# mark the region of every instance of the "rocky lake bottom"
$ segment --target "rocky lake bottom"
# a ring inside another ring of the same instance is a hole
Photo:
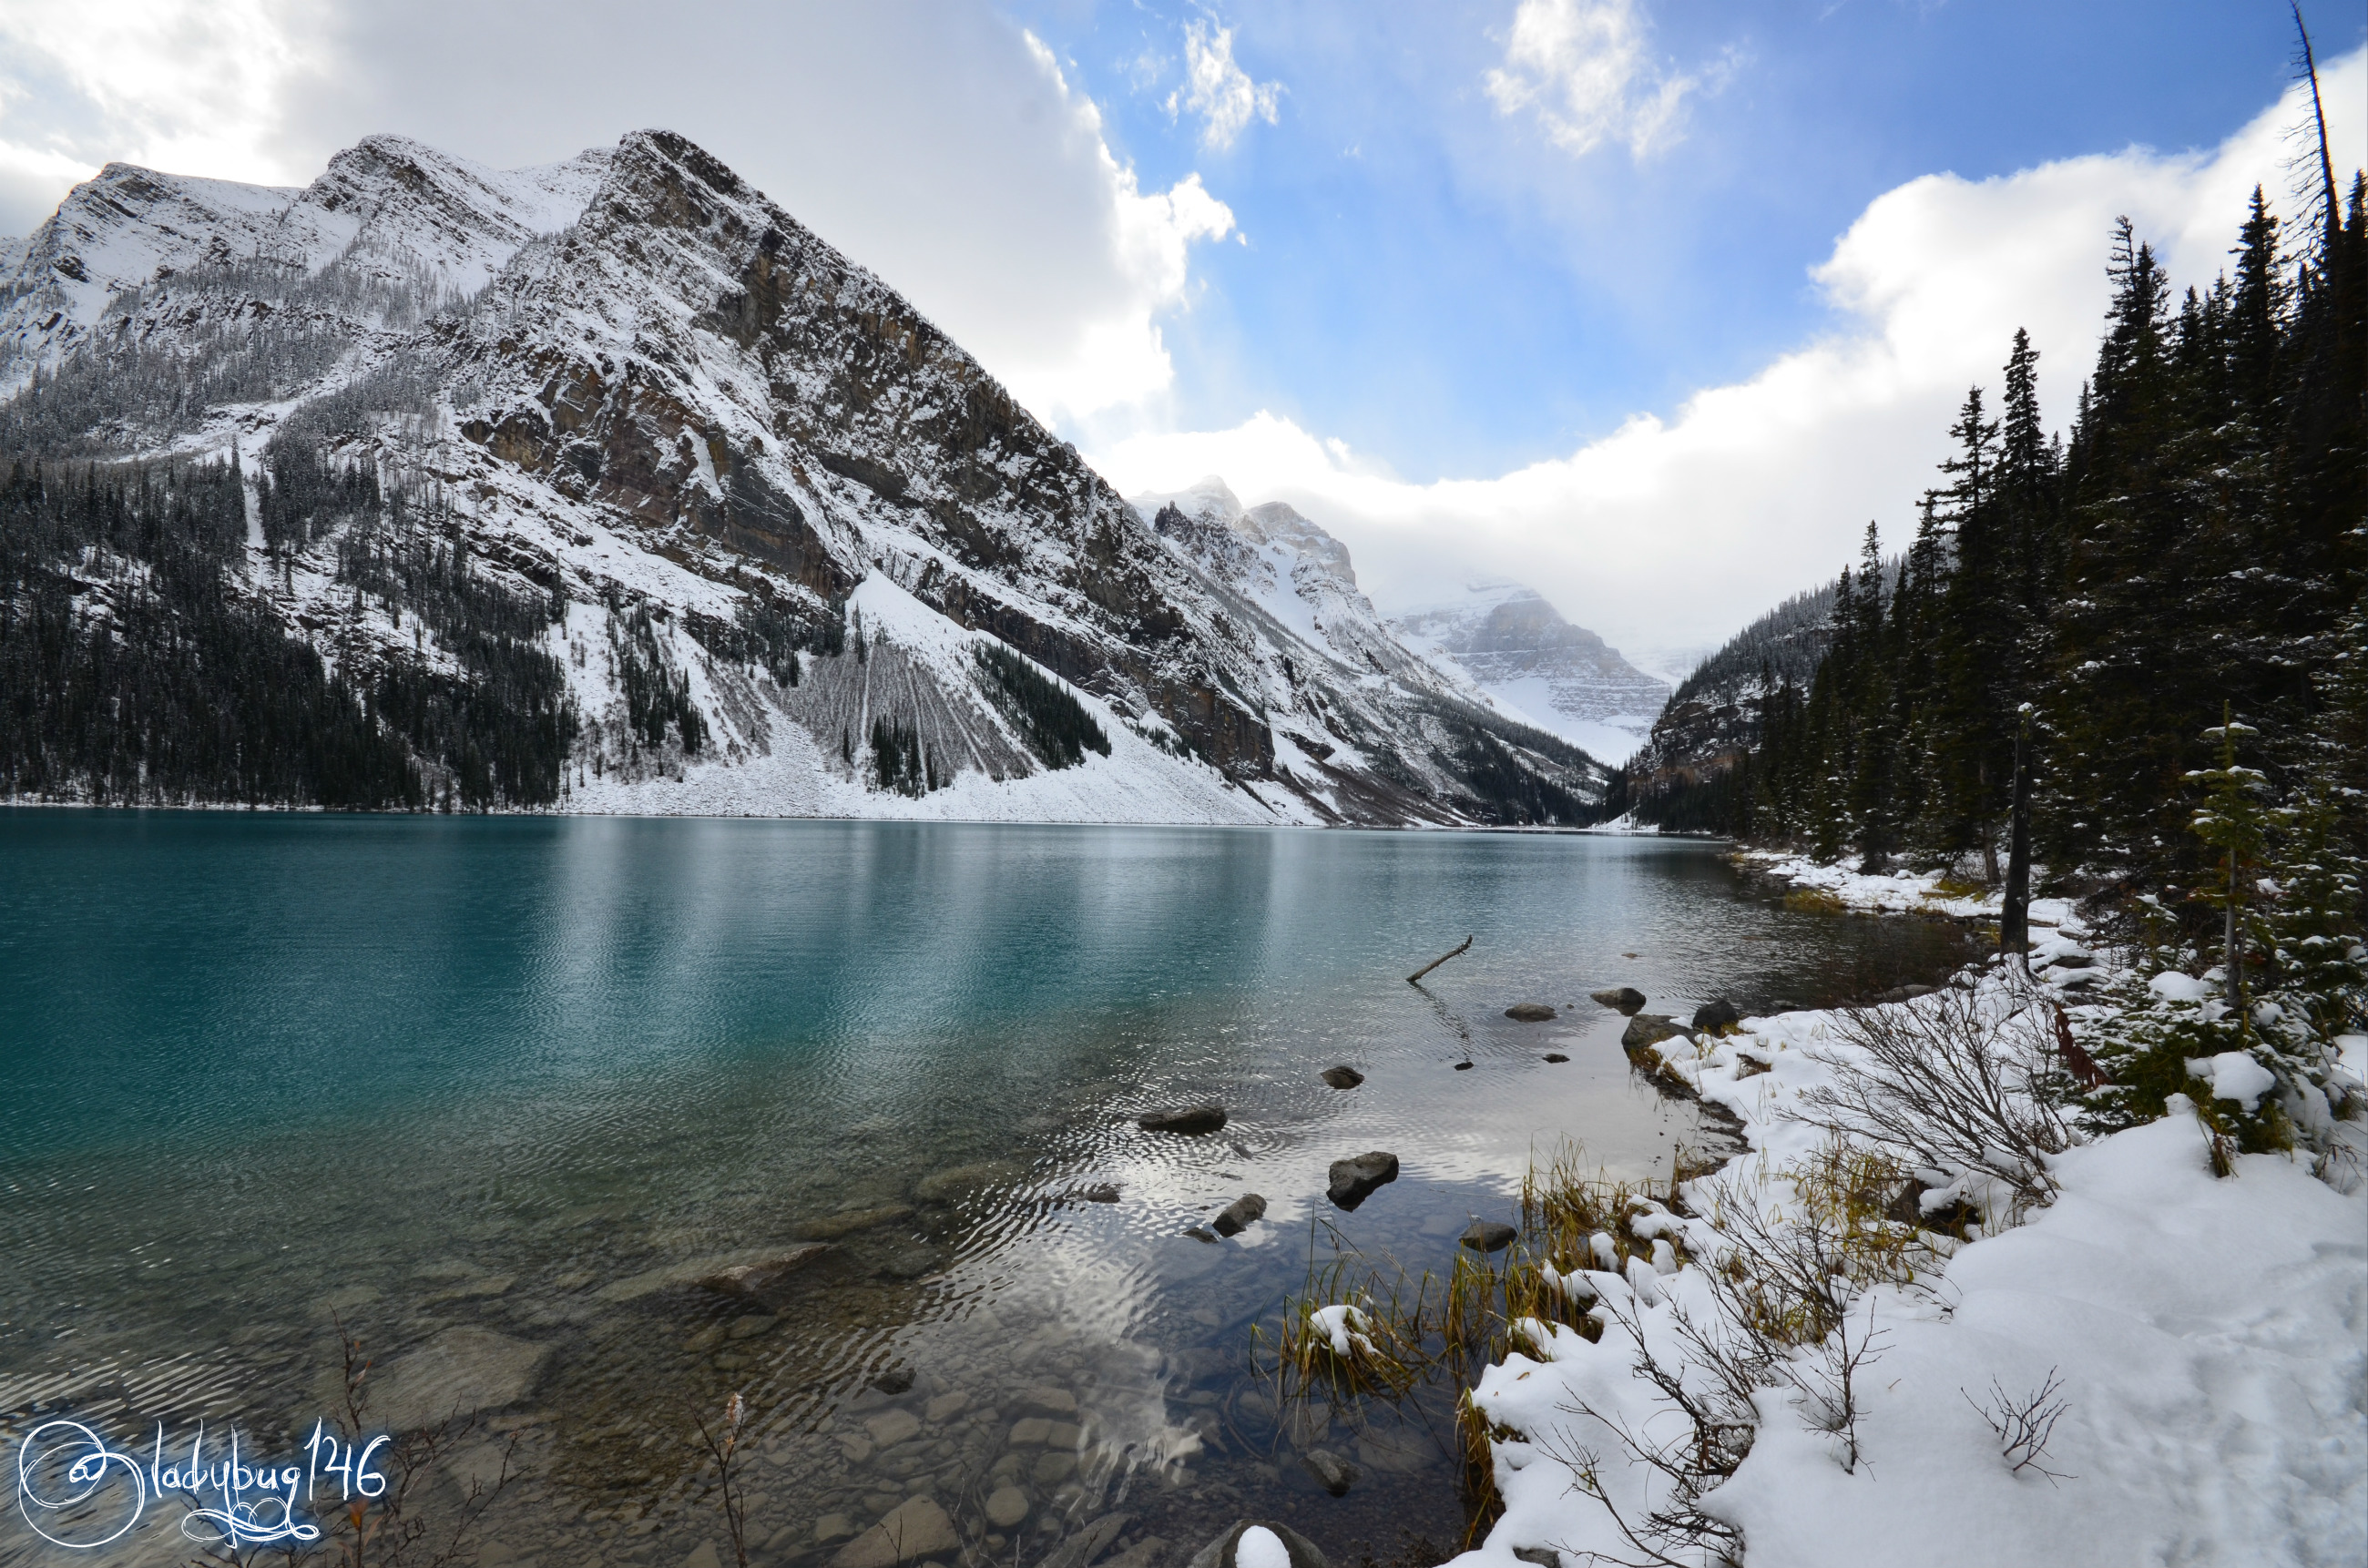
[[[1939,976],[1964,956],[1956,927],[1788,910],[1746,883],[1715,845],[1580,837],[0,812],[0,1442],[69,1415],[123,1446],[187,1445],[199,1422],[278,1457],[345,1406],[343,1334],[358,1340],[366,1424],[446,1428],[404,1506],[440,1530],[491,1492],[460,1562],[730,1564],[735,1553],[700,1432],[746,1402],[732,1465],[750,1562],[878,1568],[902,1562],[1174,1568],[1242,1517],[1286,1522],[1342,1564],[1460,1545],[1466,1527],[1450,1385],[1440,1380],[1395,1403],[1281,1407],[1260,1356],[1287,1299],[1335,1249],[1443,1276],[1472,1221],[1510,1219],[1528,1163],[1575,1142],[1609,1176],[1664,1181],[1679,1149],[1713,1156],[1725,1134],[1634,1074],[1594,988],[1633,983],[1661,1010],[1819,1003]],[[163,1506],[107,1548],[71,1551],[0,1523],[0,1564],[188,1562]],[[1350,1213],[1326,1199],[1328,1163],[1372,1149],[1396,1153],[1402,1170]],[[1215,1131],[1145,1131],[1144,1112],[1209,1101],[1227,1108]],[[1253,1192],[1264,1215],[1221,1237],[1212,1217]],[[1471,935],[1472,949],[1412,988],[1405,973]]]

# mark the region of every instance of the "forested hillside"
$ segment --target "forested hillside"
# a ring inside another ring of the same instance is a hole
[[[2028,764],[2033,849],[2044,865],[2175,892],[2206,881],[2225,850],[2192,830],[2203,778],[2231,743],[2264,809],[2325,815],[2356,855],[2368,846],[2368,736],[2363,731],[2364,392],[2368,384],[2368,193],[2356,174],[2345,203],[2323,165],[2319,212],[2292,239],[2256,191],[2226,276],[2180,291],[2125,221],[2112,241],[2109,320],[2067,440],[2050,439],[2040,423],[2037,349],[2018,332],[1997,400],[1974,388],[1951,430],[1955,446],[1896,578],[1879,559],[1871,524],[1864,558],[1839,584],[1825,654],[1805,681],[1772,665],[1730,767],[1630,778],[1631,804],[1642,819],[1807,847],[1823,858],[1957,867],[1996,881],[2013,810],[2019,751]]]
[[[13,465],[0,494],[0,795],[34,798],[79,790],[95,801],[406,808],[547,804],[558,799],[578,717],[547,637],[564,603],[507,589],[472,571],[467,544],[405,486],[383,490],[371,472],[336,469],[309,443],[279,444],[254,488],[263,540],[259,585],[251,584],[246,483],[237,462],[143,467]],[[333,534],[339,615],[312,640],[291,635],[269,579],[292,578],[306,545]]]

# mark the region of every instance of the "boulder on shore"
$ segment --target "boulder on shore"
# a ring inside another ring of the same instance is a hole
[[[1212,1228],[1220,1236],[1232,1236],[1239,1233],[1250,1224],[1263,1217],[1267,1205],[1262,1196],[1249,1192],[1241,1196],[1219,1213],[1211,1223]]]
[[[1390,1152],[1376,1151],[1332,1162],[1328,1173],[1328,1199],[1343,1210],[1353,1210],[1380,1186],[1395,1181],[1399,1174],[1399,1158]]]
[[[1689,1032],[1666,1016],[1641,1013],[1632,1017],[1621,1039],[1622,1048],[1632,1051],[1643,1049]]]
[[[1322,1080],[1330,1086],[1341,1090],[1352,1089],[1364,1082],[1364,1074],[1342,1063],[1327,1069],[1321,1074]]]
[[[1201,1135],[1218,1131],[1226,1125],[1227,1112],[1222,1105],[1212,1103],[1195,1106],[1157,1109],[1138,1116],[1138,1126],[1145,1131],[1172,1132],[1190,1135]]]
[[[1741,1018],[1740,1011],[1731,1003],[1722,998],[1704,1004],[1696,1009],[1691,1020],[1693,1029],[1715,1033],[1738,1024]]]
[[[1631,1016],[1642,1009],[1647,1000],[1645,994],[1633,987],[1622,986],[1617,988],[1600,990],[1591,994],[1591,999],[1599,1004]]]
[[[1540,1022],[1553,1020],[1558,1016],[1555,1008],[1549,1005],[1534,1002],[1523,1002],[1506,1009],[1505,1016],[1516,1021],[1528,1022]]]

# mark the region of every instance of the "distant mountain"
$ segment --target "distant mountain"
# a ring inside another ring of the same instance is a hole
[[[1759,699],[1784,682],[1805,689],[1830,643],[1839,582],[1829,582],[1787,599],[1741,630],[1679,683],[1652,726],[1646,744],[1627,762],[1634,794],[1654,794],[1678,784],[1696,784],[1730,767],[1756,740]]]
[[[1565,737],[1607,761],[1622,762],[1640,745],[1669,695],[1669,684],[1635,667],[1593,632],[1567,622],[1542,596],[1518,584],[1482,580],[1454,599],[1401,613],[1390,623],[1413,649],[1463,674],[1505,711]]]
[[[394,136],[365,140],[300,191],[109,166],[0,258],[0,506],[27,549],[1,560],[0,596],[40,608],[0,628],[0,796],[1104,821],[1467,823],[1581,821],[1602,793],[1605,770],[1576,746],[1516,722],[1401,645],[1356,589],[1344,551],[1287,508],[1262,508],[1223,539],[1196,513],[1140,515],[913,306],[680,136],[650,131],[545,168],[497,172]]]

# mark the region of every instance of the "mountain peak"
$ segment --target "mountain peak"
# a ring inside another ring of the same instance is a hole
[[[1130,821],[1584,821],[1603,771],[1565,742],[1515,725],[1403,645],[1358,589],[1346,548],[1287,505],[1246,509],[1218,476],[1138,512],[913,305],[679,133],[648,129],[564,163],[502,172],[395,135],[365,138],[298,192],[117,171],[126,201],[81,188],[0,280],[0,347],[69,364],[13,400],[0,379],[0,436],[30,455],[244,454],[256,491],[282,498],[259,546],[235,546],[226,589],[329,651],[339,671],[463,661],[370,564],[385,549],[439,551],[528,609],[515,659],[540,660],[582,724],[551,729],[545,776],[575,808]],[[72,316],[36,297],[65,294],[84,211],[107,222],[108,271],[82,267]],[[435,474],[437,500],[381,503],[350,476]],[[161,365],[193,380],[166,397],[146,384]]]

